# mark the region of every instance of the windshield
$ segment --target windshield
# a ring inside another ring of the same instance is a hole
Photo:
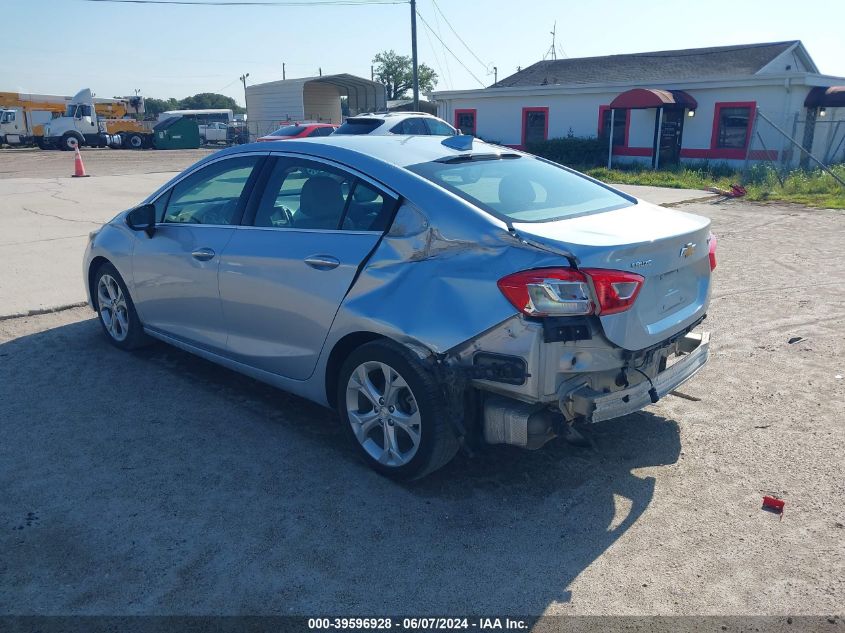
[[[69,104],[67,107],[65,117],[76,117],[91,116],[91,108],[89,105],[81,104]]]
[[[293,125],[289,125],[280,128],[270,134],[269,136],[294,136],[300,133],[305,129],[303,126]]]
[[[500,157],[485,156],[474,159],[455,157],[409,166],[409,170],[431,181],[501,219],[514,222],[545,222],[577,215],[600,212],[632,205],[633,201],[581,175],[550,163],[533,158],[511,154]]]

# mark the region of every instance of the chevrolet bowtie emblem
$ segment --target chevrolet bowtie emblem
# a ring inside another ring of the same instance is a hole
[[[679,256],[682,257],[687,258],[693,255],[696,248],[696,244],[691,242],[684,245],[680,250]]]

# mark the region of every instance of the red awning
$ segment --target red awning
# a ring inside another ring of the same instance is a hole
[[[612,109],[633,109],[656,108],[667,106],[677,106],[692,110],[697,108],[697,101],[687,93],[680,90],[646,89],[638,88],[621,93],[609,104]]]
[[[834,86],[830,87],[815,87],[811,89],[806,98],[804,104],[807,107],[845,107],[845,86]]]

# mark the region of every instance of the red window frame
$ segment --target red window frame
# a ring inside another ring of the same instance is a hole
[[[709,158],[744,159],[751,139],[753,124],[756,114],[756,101],[746,101],[744,102],[716,102],[714,106],[714,113]],[[725,108],[736,108],[738,107],[745,107],[749,108],[749,118],[747,126],[745,143],[742,148],[718,148],[719,128],[721,110]]]
[[[549,107],[522,107],[522,132],[521,143],[524,148],[526,144],[526,134],[527,114],[531,112],[543,112],[545,115],[545,121],[544,136],[543,140],[548,140],[549,114]]]
[[[454,127],[459,130],[460,128],[458,124],[459,120],[459,115],[464,114],[472,114],[473,118],[472,135],[477,136],[476,132],[477,128],[477,109],[472,109],[467,108],[463,109],[455,109],[454,114]]]
[[[631,109],[623,108],[616,108],[619,109],[623,109],[627,110],[624,134],[623,145],[614,145],[614,152],[615,154],[617,149],[629,148],[629,135],[631,119]],[[601,138],[603,131],[603,123],[604,113],[611,109],[609,105],[600,105],[599,110],[598,119],[597,138]]]

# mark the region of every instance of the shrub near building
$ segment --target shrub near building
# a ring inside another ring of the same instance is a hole
[[[596,167],[607,163],[607,141],[593,137],[581,137],[569,136],[561,138],[556,138],[529,143],[526,147],[527,151],[536,155],[570,167],[581,168]]]

